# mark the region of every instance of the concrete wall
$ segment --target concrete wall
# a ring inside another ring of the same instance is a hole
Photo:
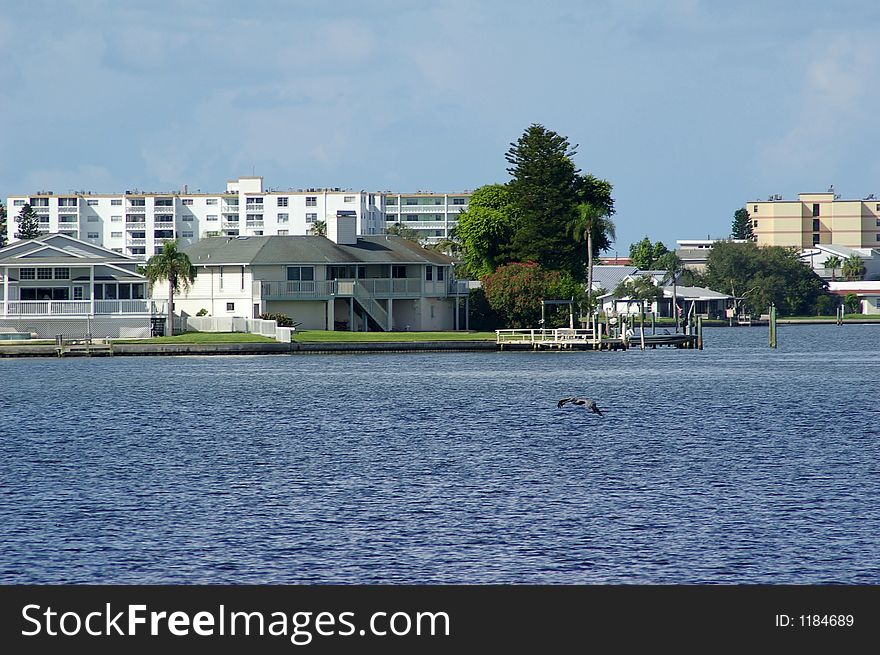
[[[282,313],[288,316],[295,322],[301,322],[297,329],[304,329],[323,330],[328,329],[326,316],[327,308],[327,302],[323,301],[266,301],[266,310],[268,314]],[[345,319],[337,318],[337,320],[347,320],[347,312]]]

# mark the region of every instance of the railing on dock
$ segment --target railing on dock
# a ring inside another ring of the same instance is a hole
[[[592,329],[575,329],[569,328],[547,329],[506,329],[496,330],[496,344],[520,344],[525,343],[539,345],[553,345],[596,344],[601,340],[601,325],[598,338]]]

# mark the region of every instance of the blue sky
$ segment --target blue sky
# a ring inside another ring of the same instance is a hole
[[[384,0],[355,2],[156,0],[148,2],[0,0],[0,194],[79,190],[105,191],[194,189],[220,191],[228,178],[257,173],[272,187],[336,186],[356,189],[457,191],[508,180],[504,152],[530,123],[540,123],[579,144],[577,166],[614,184],[619,253],[646,234],[670,245],[677,239],[728,235],[733,211],[749,200],[834,188],[848,199],[879,192],[880,159],[876,157],[880,6],[873,2],[545,1]]]

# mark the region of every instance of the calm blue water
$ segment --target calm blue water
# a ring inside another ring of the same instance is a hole
[[[778,351],[768,349],[766,328],[705,329],[706,350],[599,353],[498,353],[0,360],[0,583],[880,583],[880,326],[781,326]],[[570,394],[589,394],[607,412],[604,419],[577,408],[556,409],[556,400]]]

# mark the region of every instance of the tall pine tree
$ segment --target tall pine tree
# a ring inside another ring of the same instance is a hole
[[[570,237],[570,226],[577,217],[577,206],[583,183],[571,158],[576,152],[576,146],[572,147],[567,138],[538,124],[532,124],[509,149],[506,155],[512,180],[508,184],[511,204],[517,216],[517,229],[513,239],[511,251],[514,260],[538,262],[543,268],[570,272],[576,279],[583,279],[585,271],[583,249]]]
[[[741,208],[735,211],[732,225],[731,236],[735,239],[741,239],[754,240],[755,236],[752,229],[752,223],[748,212],[745,208]]]
[[[40,236],[40,231],[39,220],[37,214],[29,204],[25,204],[22,208],[19,214],[18,219],[19,226],[16,234],[16,238],[22,240],[34,239]]]
[[[8,240],[7,235],[7,212],[5,207],[1,201],[0,204],[0,248],[6,245]]]

